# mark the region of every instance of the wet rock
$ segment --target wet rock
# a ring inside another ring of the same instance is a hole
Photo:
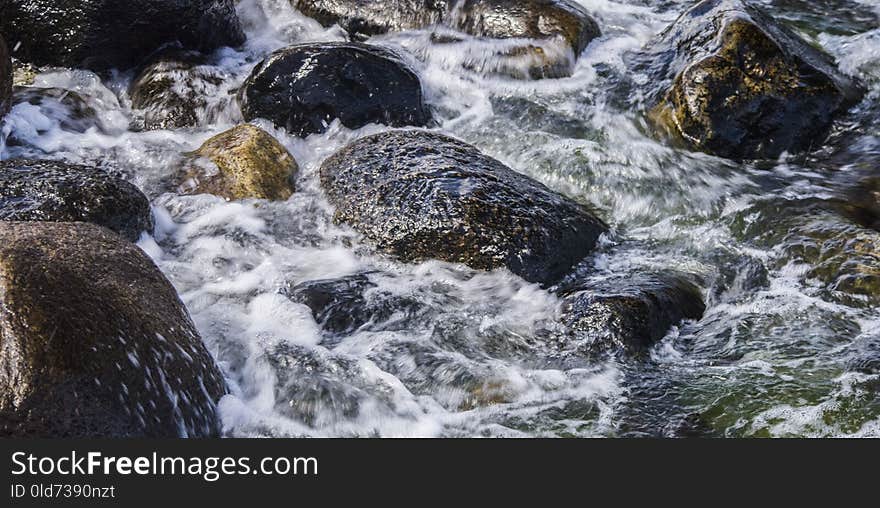
[[[206,437],[218,434],[215,404],[225,392],[224,381],[172,286],[142,251],[104,228],[84,223],[30,223],[0,222],[0,329],[3,339],[0,349],[0,437]]]
[[[38,107],[50,114],[54,118],[60,119],[60,127],[66,131],[83,133],[92,128],[104,130],[96,110],[90,106],[86,99],[76,92],[60,88],[21,87],[17,86],[13,88],[12,103],[16,104],[27,103]],[[18,141],[13,134],[10,139],[9,144],[15,145]]]
[[[335,220],[347,223],[381,249],[405,261],[436,259],[465,264],[476,269],[507,268],[529,281],[548,285],[558,280],[574,265],[590,253],[606,226],[585,207],[512,170],[468,144],[439,134],[421,131],[394,131],[362,138],[327,159],[320,170],[322,186],[337,209]]]
[[[9,0],[0,4],[0,30],[8,39],[21,42],[15,56],[38,65],[53,65],[102,71],[112,68],[132,68],[144,58],[166,44],[178,44],[187,49],[210,51],[223,46],[238,46],[246,40],[232,0],[71,0]]]
[[[152,215],[148,200],[135,186],[119,178],[92,167],[72,165],[54,161],[20,160],[0,161],[0,221],[91,222],[108,228],[135,242],[143,231],[151,232],[153,227]]]
[[[274,53],[257,66],[242,88],[240,95],[242,113],[248,122],[261,116],[297,135],[304,136],[325,131],[330,122],[338,118],[345,127],[358,128],[371,123],[381,123],[392,126],[423,126],[430,122],[431,116],[423,98],[421,84],[416,74],[393,52],[384,48],[358,43],[311,43],[288,47]]]
[[[7,113],[11,105],[10,101],[12,92],[12,87],[13,73],[12,62],[6,45],[2,37],[0,37],[0,118]]]
[[[705,307],[700,289],[680,275],[659,274],[630,277],[620,277],[568,290],[563,302],[562,321],[571,332],[579,353],[591,355],[620,351],[630,354],[637,354],[645,350],[665,336],[673,326],[686,319],[700,319],[705,311]]]
[[[579,55],[593,39],[599,37],[601,33],[597,23],[582,6],[572,0],[463,0],[453,11],[453,26],[467,33],[479,36],[498,39],[518,38],[531,39],[560,39],[568,45],[575,55]]]
[[[297,162],[284,146],[264,130],[249,124],[243,124],[211,138],[196,151],[189,154],[182,190],[188,193],[209,193],[231,200],[252,198],[283,201],[289,198],[295,190],[293,180],[298,170]]]
[[[377,285],[371,281],[367,274],[358,274],[352,276],[335,279],[308,281],[289,288],[284,288],[282,292],[294,301],[308,306],[323,330],[332,334],[348,334],[366,327],[387,330],[397,330],[405,326],[401,319],[394,319],[397,314],[401,318],[410,317],[420,309],[417,302],[379,290]]]
[[[374,35],[421,28],[440,23],[448,10],[448,5],[455,0],[291,0],[291,4],[305,15],[312,18],[327,27],[337,24],[346,30],[352,39],[362,40]]]
[[[129,90],[133,108],[138,114],[134,127],[139,130],[175,129],[199,125],[200,116],[208,107],[207,97],[216,95],[219,87],[227,77],[216,68],[205,65],[206,60],[200,53],[176,51],[162,56],[142,70],[140,74],[133,80]]]
[[[838,71],[830,57],[753,6],[740,0],[703,0],[686,12],[651,45],[642,56],[644,68],[658,86],[652,94],[648,117],[659,134],[682,146],[733,159],[777,158],[784,152],[802,152],[821,144],[835,117],[856,103],[864,93],[861,85]]]

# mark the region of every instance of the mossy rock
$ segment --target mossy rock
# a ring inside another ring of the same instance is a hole
[[[856,80],[844,75],[835,67],[832,58],[757,8],[741,0],[703,0],[682,15],[639,58],[649,76],[659,87],[650,96],[648,118],[658,134],[681,146],[733,159],[775,159],[785,152],[792,153],[806,151],[821,144],[836,117],[860,100],[865,90]]]
[[[89,222],[106,227],[132,241],[137,241],[142,232],[153,232],[153,220],[149,201],[139,189],[127,181],[96,168],[53,161],[15,159],[0,162],[0,221],[66,222]]]
[[[288,199],[295,191],[294,178],[298,171],[298,166],[294,158],[285,147],[267,132],[251,124],[242,124],[209,139],[196,151],[188,154],[182,186],[182,190],[187,193],[209,193],[231,200],[252,198],[282,201]]]
[[[387,132],[365,137],[344,148],[326,160],[320,170],[322,186],[337,209],[335,219],[350,225],[378,247],[404,261],[435,259],[464,264],[476,269],[488,270],[505,267],[528,281],[548,285],[557,281],[590,253],[607,227],[589,208],[551,190],[540,183],[514,171],[470,145],[449,137],[431,132],[407,130]]]
[[[139,248],[106,229],[88,223],[40,223],[0,222],[0,357],[0,436],[65,438],[208,437],[220,434],[215,404],[226,392],[225,382],[171,284]]]

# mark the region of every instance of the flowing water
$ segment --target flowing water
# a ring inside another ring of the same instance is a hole
[[[82,119],[58,102],[17,105],[6,119],[2,136],[19,140],[2,148],[2,157],[52,158],[95,165],[125,175],[151,197],[158,228],[139,243],[174,283],[233,391],[219,403],[226,433],[237,436],[880,436],[880,375],[859,367],[880,357],[880,234],[848,220],[836,205],[859,178],[880,168],[880,113],[876,105],[880,89],[880,6],[873,0],[761,0],[769,10],[834,56],[843,70],[861,77],[870,89],[865,101],[839,122],[829,144],[809,154],[747,165],[666,147],[647,136],[638,102],[655,84],[627,71],[627,58],[677,17],[691,2],[676,0],[579,0],[603,26],[603,36],[586,49],[570,78],[523,82],[488,72],[498,47],[473,42],[435,44],[427,31],[374,37],[370,42],[406,50],[440,122],[436,129],[458,137],[554,189],[595,207],[613,230],[578,270],[588,279],[672,269],[697,275],[709,307],[703,319],[674,328],[644,359],[573,360],[565,354],[566,345],[543,339],[557,324],[560,298],[503,270],[485,273],[446,263],[403,264],[377,254],[350,229],[332,223],[332,211],[318,184],[318,169],[324,158],[357,137],[387,129],[377,124],[353,131],[334,122],[326,133],[299,140],[265,123],[256,122],[284,143],[300,164],[298,191],[288,202],[226,201],[209,195],[181,196],[169,191],[166,182],[181,155],[242,120],[232,95],[253,67],[271,51],[295,42],[343,39],[339,29],[326,29],[292,9],[286,0],[243,0],[238,8],[250,38],[245,48],[220,50],[211,57],[212,70],[226,79],[222,85],[203,84],[208,100],[201,128],[133,133],[127,73],[102,80],[87,71],[44,70],[33,85],[74,90],[94,109],[95,117]],[[350,334],[324,332],[309,310],[282,295],[293,284],[365,273],[374,286],[364,296],[375,303],[407,301]]]

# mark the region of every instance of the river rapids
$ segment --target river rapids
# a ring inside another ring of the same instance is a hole
[[[243,47],[213,52],[208,66],[223,81],[198,84],[207,101],[200,128],[133,132],[129,72],[102,79],[86,70],[50,69],[38,73],[32,86],[70,89],[84,98],[98,120],[87,126],[59,102],[16,104],[3,123],[2,136],[19,142],[0,145],[0,157],[46,158],[93,165],[124,176],[150,197],[157,228],[138,242],[174,284],[232,389],[219,405],[225,435],[236,437],[594,437],[669,436],[880,437],[880,374],[857,367],[880,356],[880,235],[822,204],[845,195],[859,179],[880,169],[880,5],[874,0],[759,0],[762,6],[833,56],[844,72],[860,77],[869,89],[864,100],[838,122],[828,144],[807,154],[771,162],[742,163],[669,147],[648,136],[638,105],[652,85],[645,76],[628,75],[627,56],[645,45],[691,4],[684,0],[578,0],[600,23],[603,33],[581,56],[570,78],[527,81],[485,72],[497,50],[467,43],[436,44],[427,30],[375,36],[369,42],[402,50],[421,77],[426,98],[439,122],[433,129],[459,138],[555,190],[593,207],[612,229],[578,269],[592,280],[671,269],[696,275],[708,306],[704,318],[677,326],[644,357],[557,363],[560,345],[543,340],[542,331],[558,325],[559,297],[504,270],[482,272],[438,261],[407,265],[377,253],[350,228],[332,222],[333,211],[319,184],[318,170],[323,160],[358,137],[390,129],[377,124],[351,131],[335,121],[326,132],[301,139],[262,121],[254,122],[281,141],[301,165],[295,195],[285,202],[229,201],[210,195],[181,196],[163,184],[177,161],[209,138],[243,121],[233,96],[257,63],[274,50],[299,42],[344,40],[340,28],[325,28],[294,10],[287,0],[242,0],[237,7],[249,39]],[[366,298],[398,297],[418,305],[400,307],[351,333],[326,334],[307,308],[283,296],[284,289],[303,282],[363,274],[374,284]],[[858,276],[868,270],[877,286],[865,288]]]

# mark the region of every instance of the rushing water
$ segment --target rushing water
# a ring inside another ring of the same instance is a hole
[[[880,275],[880,234],[851,222],[832,204],[861,176],[880,169],[880,113],[875,105],[880,94],[880,6],[873,0],[761,0],[769,9],[833,55],[845,71],[862,77],[870,90],[864,102],[840,122],[830,144],[810,154],[769,163],[745,164],[669,148],[646,136],[638,101],[652,86],[645,76],[627,75],[626,58],[669,24],[691,2],[680,0],[579,0],[597,18],[605,33],[586,50],[570,79],[519,81],[473,70],[491,68],[495,48],[471,43],[433,44],[428,31],[378,36],[370,42],[406,49],[440,120],[438,129],[468,141],[517,170],[597,209],[614,230],[580,268],[587,278],[675,269],[698,276],[709,307],[703,319],[674,328],[644,359],[563,362],[565,345],[542,340],[558,314],[559,298],[503,270],[484,273],[441,262],[406,265],[376,254],[349,229],[334,224],[316,174],[323,159],[357,137],[386,129],[378,124],[353,131],[334,123],[327,133],[301,140],[260,122],[292,152],[301,166],[297,192],[288,202],[227,202],[214,196],[178,196],[165,183],[180,155],[241,120],[232,93],[267,53],[294,42],[342,39],[339,29],[325,29],[294,11],[285,0],[243,0],[238,6],[250,39],[242,51],[222,50],[212,56],[213,70],[226,78],[222,86],[206,85],[209,102],[200,128],[177,131],[132,132],[127,73],[103,81],[87,71],[48,70],[38,75],[33,86],[71,89],[86,99],[96,119],[76,119],[60,103],[17,104],[2,130],[20,141],[2,149],[2,157],[55,158],[92,164],[126,175],[151,197],[158,229],[139,243],[174,283],[233,389],[219,404],[227,433],[241,436],[880,436],[880,376],[856,369],[867,354],[880,355],[880,318],[877,279]],[[375,286],[366,298],[409,302],[381,320],[344,335],[324,333],[307,308],[283,297],[284,288],[303,282],[366,273]]]

